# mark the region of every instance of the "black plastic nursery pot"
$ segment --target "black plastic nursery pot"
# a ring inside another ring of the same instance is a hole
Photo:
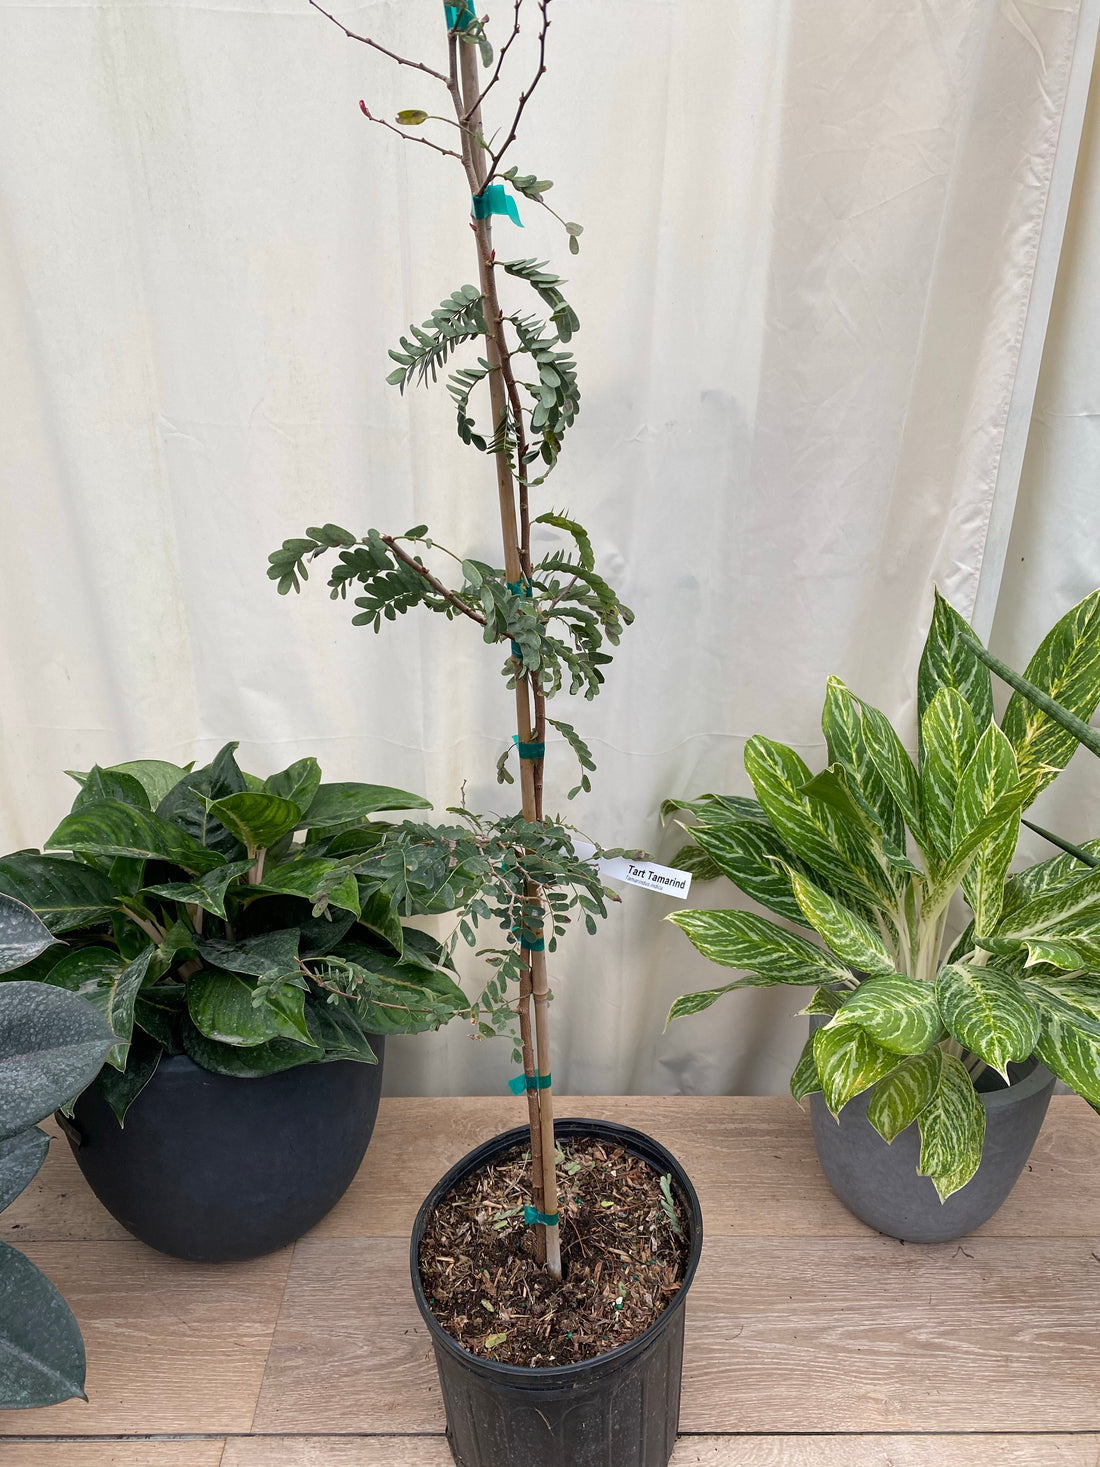
[[[77,1099],[70,1143],[84,1177],[107,1210],[134,1236],[161,1252],[193,1261],[216,1262],[253,1258],[290,1244],[323,1218],[345,1193],[363,1159],[375,1124],[382,1084],[383,1039],[371,1037],[377,1065],[347,1060],[298,1066],[262,1078],[244,1079],[210,1073],[183,1056],[163,1056],[152,1078],[128,1111],[122,1128],[97,1087],[90,1087]]]
[[[908,1242],[937,1243],[965,1236],[993,1216],[1007,1198],[1027,1162],[1043,1122],[1056,1078],[1033,1058],[1023,1064],[1008,1066],[1013,1083],[1006,1087],[993,1072],[986,1072],[998,1087],[979,1092],[986,1114],[986,1133],[981,1163],[972,1180],[942,1203],[931,1179],[917,1175],[921,1139],[915,1122],[888,1145],[867,1120],[868,1092],[855,1097],[842,1108],[838,1122],[832,1117],[820,1092],[810,1096],[815,1146],[825,1175],[837,1196],[855,1216],[881,1232]]]
[[[437,1183],[418,1211],[411,1242],[411,1271],[415,1300],[432,1338],[447,1418],[447,1436],[457,1467],[666,1467],[675,1444],[678,1423],[686,1298],[702,1251],[702,1218],[698,1198],[686,1173],[669,1151],[641,1131],[608,1122],[574,1118],[555,1121],[557,1138],[591,1137],[620,1146],[664,1175],[670,1174],[690,1225],[690,1249],[680,1290],[662,1314],[637,1339],[593,1359],[557,1367],[524,1368],[483,1359],[465,1350],[436,1320],[425,1295],[419,1271],[419,1250],[429,1219],[442,1198],[465,1177],[527,1140],[526,1126],[499,1135],[464,1157]]]

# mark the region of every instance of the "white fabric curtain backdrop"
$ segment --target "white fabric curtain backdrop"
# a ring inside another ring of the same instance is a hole
[[[589,740],[599,765],[594,792],[566,812],[597,840],[673,854],[679,842],[656,822],[662,797],[748,789],[740,763],[746,737],[764,731],[820,762],[818,711],[830,671],[906,724],[934,581],[987,632],[999,597],[996,646],[1020,664],[1051,620],[1100,579],[1097,535],[1100,152],[1095,114],[1079,171],[1070,243],[1019,500],[1016,491],[1076,159],[1097,24],[1096,0],[554,0],[549,73],[527,114],[514,162],[556,180],[554,203],[586,226],[579,260],[531,205],[497,232],[500,252],[549,259],[571,278],[584,409],[543,506],[573,510],[591,529],[603,570],[637,613],[599,701],[556,709]],[[244,766],[264,774],[312,752],[327,776],[419,788],[439,806],[512,808],[492,773],[511,721],[496,656],[462,628],[410,616],[375,639],[312,580],[303,597],[280,600],[265,575],[267,552],[308,525],[331,519],[360,533],[427,522],[438,540],[496,562],[492,472],[456,442],[447,395],[386,388],[386,346],[474,272],[461,175],[445,160],[369,126],[356,108],[437,107],[432,83],[347,40],[302,0],[89,0],[61,5],[0,2],[0,298],[5,568],[0,633],[2,848],[40,845],[75,790],[61,771],[142,756],[202,761],[232,737]],[[596,939],[574,938],[553,967],[556,1084],[566,1093],[781,1090],[803,1039],[790,992],[746,993],[661,1035],[670,999],[716,975],[665,922],[671,900],[629,888]],[[390,1045],[386,1081],[391,1093],[499,1092],[511,1067],[506,1044],[477,1044],[458,1026]],[[346,24],[408,54],[443,57],[443,24],[437,0],[332,0]],[[574,781],[567,750],[551,745],[551,809]],[[701,888],[692,902],[729,903],[731,889]]]

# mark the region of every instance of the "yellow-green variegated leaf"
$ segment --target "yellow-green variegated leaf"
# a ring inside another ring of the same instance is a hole
[[[942,1201],[963,1187],[973,1176],[980,1164],[985,1132],[986,1113],[965,1068],[958,1059],[940,1052],[940,1075],[933,1095],[917,1118],[922,1142],[918,1173],[932,1180]]]
[[[1025,969],[1031,968],[1041,964],[1047,964],[1064,971],[1080,970],[1089,966],[1094,959],[1092,953],[1086,953],[1086,944],[1077,945],[1061,939],[1028,939],[1023,943],[1027,953]]]
[[[936,874],[922,907],[922,915],[928,923],[943,910],[965,875],[979,847],[1019,813],[1031,798],[1032,782],[1022,780],[998,798],[988,812],[962,839]]]
[[[710,990],[704,990],[683,995],[672,1004],[665,1022],[665,1028],[676,1018],[689,1016],[704,1011],[710,1007],[723,995],[742,985],[734,983]]]
[[[793,1098],[800,1103],[808,1095],[822,1090],[814,1056],[813,1035],[807,1041],[791,1076],[790,1087]]]
[[[754,914],[737,910],[690,910],[671,914],[667,919],[682,929],[697,949],[711,960],[727,966],[754,972],[767,984],[822,984],[849,979],[849,970],[817,945]]]
[[[872,758],[864,736],[856,698],[839,678],[831,676],[828,681],[821,723],[827,747],[829,763],[843,765],[860,794],[881,821],[885,834],[899,851],[905,851],[905,826],[900,808]]]
[[[814,883],[796,871],[788,869],[788,875],[795,895],[805,917],[831,950],[842,962],[872,975],[892,974],[897,971],[897,962],[891,955],[882,939],[864,919],[835,900]]]
[[[908,1056],[888,1075],[875,1085],[868,1103],[867,1118],[870,1123],[889,1144],[920,1116],[931,1100],[939,1082],[941,1066],[941,1051],[937,1048],[924,1053]]]
[[[978,740],[972,757],[959,780],[951,827],[951,850],[958,848],[964,839],[994,807],[997,801],[1018,783],[1015,757],[1009,741],[995,722],[991,722]],[[1018,810],[979,846],[963,879],[963,888],[974,914],[978,934],[992,932],[1000,916],[1007,873],[1019,836],[1020,818]]]
[[[843,993],[827,987],[819,987],[808,1005],[799,1011],[799,1015],[824,1015],[831,1016],[836,1013],[843,1003]]]
[[[1069,713],[1087,723],[1100,703],[1100,589],[1083,599],[1054,625],[1023,672],[1024,678],[1054,700]],[[1049,783],[1068,762],[1077,747],[1078,740],[1052,717],[1019,692],[1013,692],[1001,724],[1014,749],[1021,778],[1037,777],[1036,794]]]
[[[1025,1060],[1034,1050],[1039,1027],[1037,1014],[1022,984],[1014,976],[991,967],[982,968],[963,963],[947,964],[939,974],[935,986],[943,1021],[953,1037],[1008,1079],[1007,1064]]]
[[[919,776],[899,737],[887,718],[881,711],[862,700],[857,700],[863,737],[871,758],[898,805],[905,823],[923,850],[928,844],[921,807]]]
[[[1060,887],[1048,887],[1030,900],[1008,912],[993,931],[997,939],[1026,942],[1030,940],[1059,941],[1074,945],[1100,942],[1100,870],[1093,870],[1089,874],[1070,881]]]
[[[804,788],[811,780],[810,770],[793,750],[760,736],[752,737],[745,748],[745,766],[760,802],[784,842],[818,875],[856,897],[859,901],[893,908],[895,895],[864,829],[818,795]]]
[[[983,731],[994,715],[991,677],[989,671],[976,656],[970,639],[972,635],[967,623],[936,590],[932,619],[918,671],[918,713],[922,728],[925,714],[940,690],[946,688],[957,692],[969,706],[978,732]]]
[[[877,1044],[860,1026],[852,1024],[837,1028],[828,1025],[817,1030],[813,1036],[813,1056],[826,1102],[833,1115],[837,1116],[848,1100],[867,1089],[891,1071],[898,1064],[898,1055]]]
[[[1052,996],[1074,1009],[1089,1021],[1100,1024],[1100,977],[1094,974],[1083,975],[1076,977],[1060,974],[1037,977],[1029,981],[1040,989],[1039,1002],[1046,996]],[[1030,985],[1025,985],[1030,993]]]
[[[1027,991],[1039,1015],[1039,1036],[1034,1050],[1043,1064],[1094,1107],[1100,1108],[1100,1024],[1052,993],[1029,983]]]
[[[896,974],[867,980],[846,999],[833,1018],[830,1027],[857,1025],[879,1045],[895,1054],[910,1055],[922,1053],[943,1036],[944,1028],[934,990],[930,984],[903,975]]]
[[[705,823],[693,827],[691,834],[719,871],[748,896],[782,917],[804,926],[806,921],[794,896],[783,864],[791,859],[791,853],[771,824],[730,814],[723,816],[714,812]]]
[[[1003,912],[1005,917],[1033,899],[1049,891],[1062,888],[1086,876],[1095,868],[1088,866],[1071,854],[1063,853],[1010,876],[1005,890]],[[1082,842],[1081,850],[1100,859],[1100,840]]]
[[[921,723],[923,753],[920,774],[922,810],[932,853],[942,862],[949,856],[951,849],[951,830],[959,784],[964,771],[972,760],[979,739],[971,707],[956,688],[947,686],[939,689],[925,711]]]

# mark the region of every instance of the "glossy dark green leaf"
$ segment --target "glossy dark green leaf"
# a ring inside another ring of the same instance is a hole
[[[238,862],[231,862],[213,869],[193,882],[174,882],[155,884],[142,889],[143,894],[157,896],[167,900],[198,906],[222,919],[226,917],[225,899],[227,891],[256,864],[252,857]]]
[[[184,1050],[195,1063],[213,1073],[247,1079],[259,1078],[307,1063],[314,1063],[324,1056],[320,1048],[280,1039],[249,1047],[232,1046],[208,1039],[191,1023],[183,1025],[182,1038]]]
[[[101,1014],[119,1041],[107,1054],[107,1063],[119,1070],[125,1069],[134,1020],[134,1007],[137,995],[148,974],[156,949],[148,942],[140,955],[128,963],[113,950],[99,947],[86,947],[75,950],[56,964],[47,979],[47,984],[69,990],[90,1002]]]
[[[160,1044],[138,1029],[134,1035],[124,1072],[105,1065],[93,1085],[101,1092],[118,1120],[120,1127],[124,1127],[127,1114],[134,1103],[151,1080],[158,1066],[163,1050]]]
[[[22,968],[46,951],[55,942],[52,933],[28,905],[0,892],[0,973],[6,973]]]
[[[95,1076],[116,1039],[99,1013],[89,1004],[69,992],[45,984],[10,981],[0,985],[0,1141],[30,1127],[79,1094]]]
[[[288,985],[259,989],[258,979],[204,967],[189,979],[187,987],[188,1012],[195,1027],[209,1039],[229,1046],[248,1047],[258,1045],[275,1038],[282,1038],[308,1045],[314,1044],[304,1018],[304,994],[302,989]]]
[[[19,1409],[48,1406],[76,1397],[86,1399],[84,1392],[86,1363],[82,1337],[73,1315],[55,1286],[23,1255],[5,1243],[0,1243],[0,1408]]]
[[[399,954],[403,951],[404,941],[403,929],[397,913],[395,901],[387,894],[379,890],[363,894],[365,889],[362,883],[360,887],[361,903],[360,925],[382,937]]]
[[[87,775],[72,805],[74,811],[92,803],[106,799],[117,800],[141,810],[148,811],[152,808],[149,798],[142,784],[130,774],[117,770],[106,770],[94,765]]]
[[[365,1063],[378,1063],[377,1056],[371,1044],[372,1035],[367,1031],[357,1012],[357,1004],[338,997],[333,1005],[323,1001],[313,1001],[307,1004],[307,1022],[316,1042],[324,1048],[326,1060],[348,1059]]]
[[[352,783],[320,784],[315,796],[300,822],[303,828],[331,828],[362,822],[375,812],[431,809],[430,802],[418,795],[392,787]]]
[[[210,814],[235,835],[245,846],[250,856],[273,845],[296,828],[301,822],[301,810],[295,803],[270,794],[251,792],[243,792],[217,800],[210,806]]]
[[[353,873],[356,861],[353,856],[337,861],[318,856],[298,855],[265,869],[259,890],[271,893],[298,896],[308,900],[313,907],[334,907],[350,911],[357,917],[360,911],[360,892]]]
[[[25,903],[55,935],[91,925],[108,917],[114,906],[114,892],[108,877],[84,863],[59,857],[20,852],[0,860],[0,891]]]
[[[236,941],[200,938],[195,942],[198,950],[206,961],[216,968],[273,981],[298,973],[298,951],[299,933],[297,927],[263,933]]]
[[[186,1010],[186,986],[181,983],[159,983],[140,990],[135,1003],[134,1022],[159,1045],[170,1053],[178,1052],[179,1044],[180,1021]]]
[[[263,783],[265,792],[293,803],[301,810],[306,810],[314,798],[321,783],[321,769],[317,759],[306,757],[295,762],[286,769],[271,776]]]
[[[104,800],[89,805],[66,817],[45,843],[47,849],[65,850],[103,856],[123,856],[163,860],[179,866],[193,874],[201,874],[223,864],[223,856],[205,848],[184,830],[157,815],[136,809],[113,800]]]

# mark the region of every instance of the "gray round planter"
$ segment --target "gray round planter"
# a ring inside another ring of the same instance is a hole
[[[878,1231],[911,1242],[945,1242],[968,1234],[991,1217],[1005,1201],[1025,1165],[1040,1130],[1055,1083],[1055,1076],[1033,1059],[1009,1069],[1021,1073],[1011,1086],[992,1089],[980,1095],[987,1114],[985,1145],[979,1170],[966,1186],[941,1203],[932,1181],[917,1174],[920,1151],[919,1129],[915,1122],[888,1145],[866,1119],[869,1091],[855,1097],[841,1111],[839,1122],[833,1119],[820,1092],[810,1096],[813,1132],[820,1163],[834,1192],[852,1213]]]

